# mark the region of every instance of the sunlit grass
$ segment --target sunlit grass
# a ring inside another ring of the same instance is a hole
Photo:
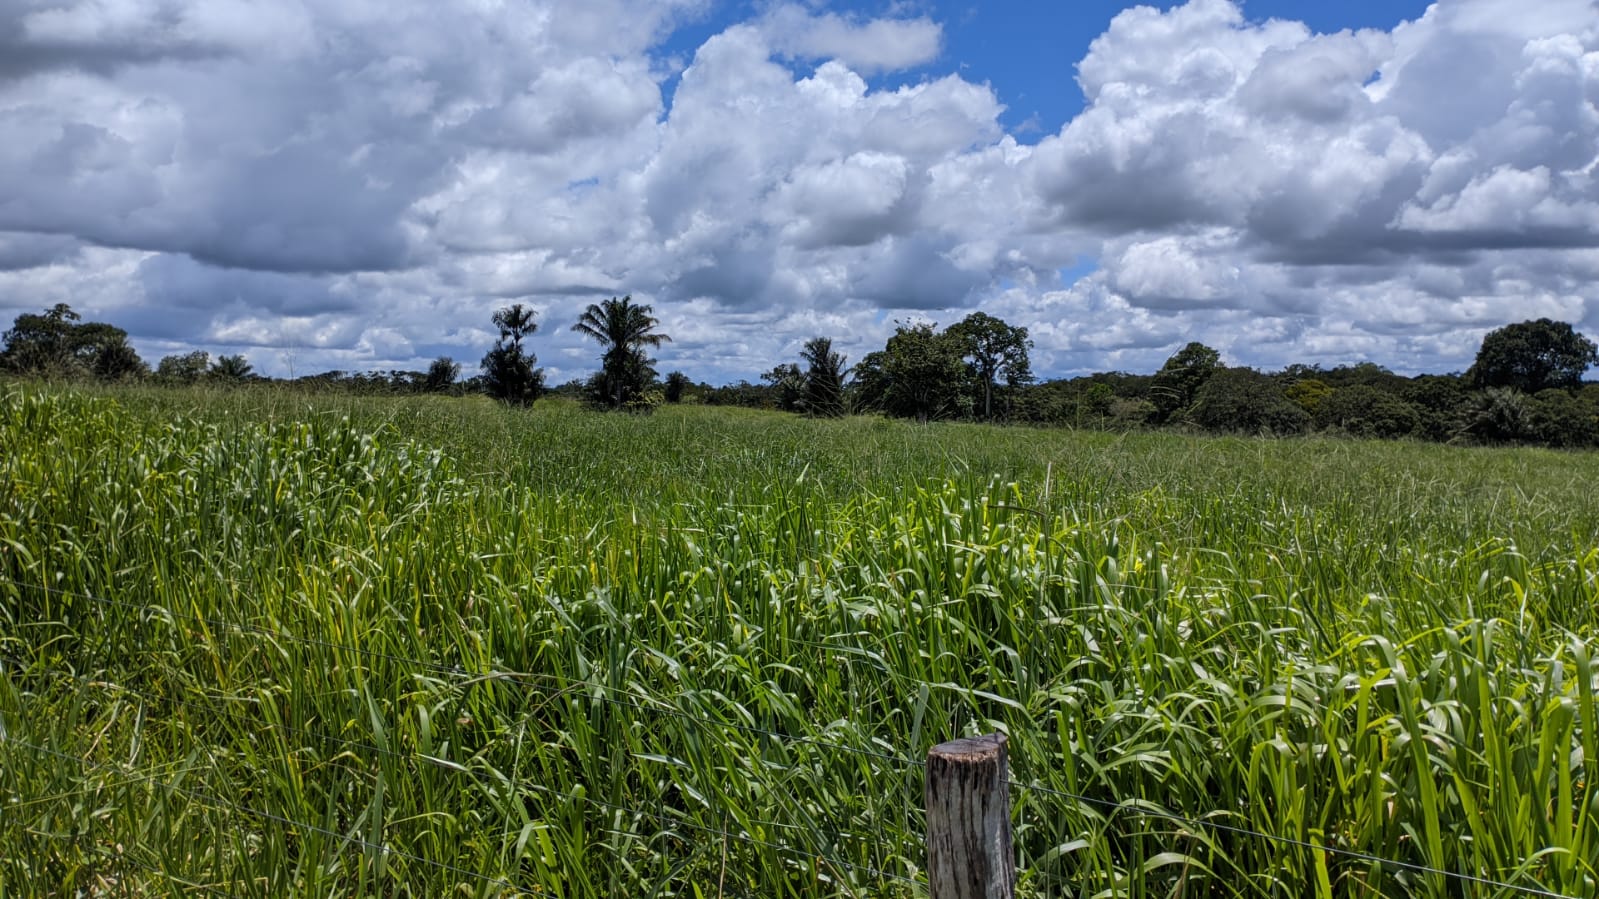
[[[1493,895],[1489,887],[1250,835],[1245,830],[1568,895],[1593,895],[1597,887],[1595,643],[1599,456],[1316,440],[1274,442],[797,418],[739,410],[667,407],[649,418],[592,414],[559,402],[520,412],[473,400],[315,397],[289,393],[50,392],[12,387],[0,405],[0,894],[452,895],[665,896],[915,895],[923,856],[919,759],[933,742],[997,729],[1010,733],[1021,891],[1026,895],[1291,896]]]

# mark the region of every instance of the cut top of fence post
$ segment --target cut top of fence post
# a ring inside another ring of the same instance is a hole
[[[1011,837],[1006,738],[1002,733],[982,737],[958,739],[932,747],[927,758],[925,788],[929,888],[931,899],[1013,899],[1015,880],[1015,864]]]
[[[960,738],[936,745],[929,750],[929,757],[967,762],[973,762],[995,756],[1008,762],[1007,737],[1000,733],[974,737]]]

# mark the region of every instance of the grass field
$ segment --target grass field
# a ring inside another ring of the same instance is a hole
[[[1599,579],[1599,455],[1316,440],[1263,441],[798,418],[724,409],[668,406],[650,418],[595,414],[551,401],[522,412],[466,399],[355,399],[278,393],[86,392],[9,386],[0,402],[0,895],[459,896],[911,896],[924,894],[920,759],[934,742],[997,730],[1009,733],[1022,896],[1517,896],[1450,873],[1577,897],[1599,892],[1599,724],[1595,665]]]

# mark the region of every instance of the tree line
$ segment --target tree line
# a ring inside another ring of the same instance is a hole
[[[941,330],[932,323],[900,323],[884,346],[851,365],[824,335],[806,341],[797,360],[778,363],[758,380],[721,386],[694,382],[680,370],[659,377],[649,351],[669,341],[651,307],[626,296],[588,305],[571,329],[598,344],[600,369],[589,377],[550,388],[526,341],[539,330],[535,313],[520,303],[497,310],[491,319],[499,335],[471,378],[461,379],[461,365],[448,357],[436,358],[426,371],[328,372],[285,380],[295,386],[372,393],[481,393],[523,407],[548,394],[576,397],[597,408],[646,412],[664,403],[692,402],[771,409],[819,417],[875,413],[921,421],[958,420],[1107,429],[1169,428],[1217,433],[1288,435],[1315,433],[1479,443],[1525,443],[1561,447],[1599,447],[1599,383],[1583,382],[1585,370],[1599,362],[1597,345],[1567,323],[1544,318],[1505,326],[1486,335],[1471,367],[1463,373],[1406,377],[1369,362],[1328,368],[1296,364],[1272,373],[1222,364],[1218,351],[1195,341],[1178,350],[1153,374],[1106,372],[1075,378],[1038,381],[1031,372],[1028,330],[979,311]],[[165,356],[153,370],[138,357],[122,328],[83,320],[64,303],[43,312],[20,315],[3,337],[0,371],[22,376],[109,381],[143,380],[159,384],[238,384],[263,381],[241,354],[213,359],[203,351]]]
[[[843,409],[927,420],[951,419],[1118,430],[1164,428],[1223,434],[1299,435],[1316,433],[1362,437],[1478,443],[1520,443],[1562,447],[1599,447],[1599,383],[1583,382],[1585,370],[1599,362],[1595,344],[1568,324],[1544,318],[1505,326],[1486,335],[1472,366],[1464,373],[1407,377],[1369,362],[1328,368],[1297,363],[1274,373],[1222,364],[1218,351],[1195,341],[1179,349],[1153,374],[1103,372],[1082,377],[1036,382],[1029,369],[1027,332],[980,312],[942,331],[929,324],[900,325],[883,350],[867,354],[852,370],[843,390]],[[819,367],[784,363],[762,376],[761,382],[696,388],[701,402],[827,414],[806,399]],[[831,385],[842,359],[822,368],[821,379]]]

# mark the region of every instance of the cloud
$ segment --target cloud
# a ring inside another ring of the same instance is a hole
[[[814,14],[799,5],[787,3],[771,8],[760,22],[761,29],[774,49],[785,56],[804,59],[836,60],[856,71],[869,74],[906,69],[932,62],[941,52],[942,27],[928,18],[863,20],[832,13]]]
[[[0,271],[16,271],[72,262],[82,249],[82,245],[74,239],[67,236],[17,232],[0,232]]]
[[[1549,4],[1549,28],[1585,20],[1586,32],[1532,37],[1527,30],[1488,28],[1469,2],[1441,3],[1391,35],[1369,31],[1316,36],[1295,22],[1247,23],[1238,8],[1223,0],[1198,0],[1164,13],[1145,7],[1122,13],[1093,45],[1078,71],[1090,107],[1039,147],[1035,182],[1062,220],[1104,230],[1166,230],[1200,227],[1234,228],[1240,245],[1267,257],[1318,261],[1357,260],[1395,248],[1489,250],[1512,245],[1599,244],[1592,169],[1599,128],[1591,100],[1595,35],[1591,6],[1581,0]],[[1587,6],[1588,19],[1559,13]]]
[[[788,174],[773,203],[778,213],[785,213],[784,235],[799,246],[866,246],[903,227],[913,218],[915,209],[908,161],[904,157],[876,152],[860,152],[843,159],[801,166]]]
[[[1245,284],[1243,271],[1222,253],[1205,252],[1220,243],[1225,246],[1229,236],[1224,230],[1210,235],[1185,239],[1171,236],[1132,242],[1104,260],[1108,283],[1130,301],[1146,308],[1174,310],[1234,305],[1259,287]]]
[[[1005,168],[1006,158],[986,152],[1003,135],[997,123],[1000,107],[989,89],[952,77],[876,92],[842,62],[828,61],[808,74],[793,72],[779,62],[761,29],[737,26],[706,41],[684,73],[656,150],[641,173],[641,199],[652,237],[663,251],[647,262],[660,296],[670,302],[708,298],[728,308],[868,305],[918,309],[963,300],[994,275],[968,263],[978,257],[986,265],[994,251],[972,253],[968,246],[1004,232],[1015,209],[988,203],[945,219],[953,191],[965,191],[969,184],[942,178],[943,167],[982,154],[976,165]]]
[[[616,136],[645,120],[653,121],[661,109],[660,93],[643,59],[623,61],[582,58],[539,73],[525,89],[510,97],[503,105],[483,109],[473,115],[472,123],[481,129],[481,143],[538,154],[553,152],[575,141]]]
[[[661,97],[644,52],[684,8],[682,3],[526,3],[449,8],[425,2],[270,4],[133,0],[44,4],[31,0],[11,19],[9,85],[0,86],[0,122],[10,139],[0,153],[0,228],[69,234],[103,245],[182,253],[217,265],[288,272],[392,271],[431,262],[436,250],[417,204],[456,179],[456,167],[493,147],[549,155],[617,137],[657,117]]]
[[[204,9],[185,9],[182,4],[136,0],[90,4],[59,3],[52,0],[17,0],[0,11],[0,81],[56,70],[72,70],[110,76],[127,67],[170,59],[198,60],[228,53],[226,33],[216,33],[205,27]],[[256,39],[282,39],[283,33],[253,34]]]
[[[259,315],[292,317],[349,312],[359,308],[359,302],[345,291],[335,289],[336,282],[326,277],[219,268],[173,254],[154,254],[143,260],[138,267],[138,281],[146,296],[160,299],[164,311],[178,318],[198,312],[225,314],[243,309]]]
[[[1042,374],[1113,368],[1150,370],[1191,338],[1250,364],[1371,359],[1405,370],[1463,369],[1486,329],[1545,314],[1599,333],[1599,42],[1599,18],[1589,0],[1441,0],[1398,28],[1318,34],[1297,21],[1255,21],[1229,0],[1126,9],[1086,50],[1076,70],[1086,106],[1054,135],[1007,135],[983,72],[938,72],[944,32],[931,18],[855,16],[814,3],[776,3],[744,22],[718,22],[683,64],[664,42],[681,25],[713,14],[705,0],[549,0],[445,7],[416,0],[261,4],[237,0],[17,0],[0,18],[0,315],[64,302],[128,328],[147,355],[196,347],[244,352],[264,371],[420,367],[438,353],[473,363],[491,342],[486,320],[495,307],[526,301],[544,322],[533,347],[556,380],[585,375],[597,353],[566,329],[587,302],[625,292],[654,305],[675,342],[660,349],[661,365],[713,380],[754,377],[822,333],[857,359],[912,315],[949,323],[980,307],[1033,330]]]
[[[1488,172],[1476,174],[1462,189],[1444,195],[1426,206],[1412,202],[1401,210],[1395,223],[1402,229],[1419,232],[1487,235],[1504,234],[1508,240],[1524,234],[1536,240],[1547,235],[1568,232],[1578,242],[1599,230],[1599,206],[1582,202],[1580,198],[1563,199],[1554,195],[1554,176],[1544,165],[1525,170],[1502,165]]]
[[[1226,0],[1196,0],[1166,12],[1141,7],[1118,15],[1078,67],[1088,107],[1057,134],[1042,140],[1028,166],[1035,190],[1048,204],[1050,221],[1103,235],[1104,285],[1129,304],[1182,317],[1201,328],[1233,309],[1304,325],[1307,354],[1332,345],[1409,369],[1424,363],[1401,336],[1469,329],[1451,348],[1462,353],[1488,326],[1554,308],[1591,328],[1599,324],[1572,278],[1550,277],[1571,267],[1573,249],[1599,247],[1599,190],[1593,177],[1599,138],[1599,18],[1586,0],[1558,0],[1501,20],[1502,2],[1444,1],[1390,33],[1368,31],[1315,34],[1293,21],[1252,22]],[[1314,337],[1320,328],[1352,335],[1331,343]],[[1262,344],[1244,358],[1284,358]]]

